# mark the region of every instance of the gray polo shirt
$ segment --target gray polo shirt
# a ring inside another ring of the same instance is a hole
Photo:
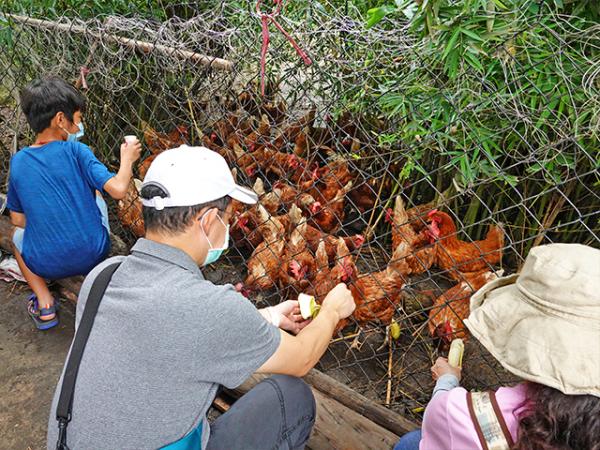
[[[202,444],[205,449],[209,435],[209,426],[205,416],[220,384],[230,388],[238,386],[274,354],[280,344],[280,331],[264,320],[256,308],[230,285],[218,286],[206,280],[193,260],[181,250],[141,238],[133,247],[131,256],[111,258],[95,268],[84,281],[77,306],[76,328],[79,323],[92,282],[100,271],[112,262],[121,261],[121,265],[114,275],[99,308],[83,357],[77,380],[73,406],[73,417],[68,428],[68,445],[73,450],[156,449],[179,440],[203,422]],[[62,379],[62,375],[52,403],[48,431],[48,448],[54,449],[57,437],[56,407]]]

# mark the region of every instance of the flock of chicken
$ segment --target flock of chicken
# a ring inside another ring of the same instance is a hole
[[[203,136],[202,145],[220,153],[233,168],[234,178],[242,171],[246,178],[254,181],[254,190],[259,196],[259,203],[251,208],[233,200],[232,211],[231,236],[238,248],[247,248],[251,253],[247,260],[247,278],[236,286],[246,296],[277,288],[287,297],[296,297],[300,293],[312,294],[319,303],[337,283],[344,282],[349,286],[357,306],[352,318],[360,325],[372,322],[388,326],[407,298],[403,290],[410,277],[427,272],[434,266],[457,283],[439,297],[425,291],[431,302],[428,323],[430,334],[446,346],[455,337],[467,338],[462,321],[468,314],[470,295],[496,275],[491,266],[501,261],[505,235],[500,225],[491,225],[484,241],[468,242],[458,239],[456,226],[451,216],[435,209],[433,203],[406,209],[402,197],[396,196],[394,208],[386,211],[386,220],[392,227],[392,256],[384,271],[361,273],[356,265],[356,251],[366,242],[362,234],[340,236],[348,204],[363,213],[375,207],[377,194],[370,181],[360,180],[347,161],[337,155],[335,147],[354,147],[358,141],[343,117],[332,127],[314,127],[315,110],[297,120],[283,125],[284,116],[259,111],[260,118],[251,114],[233,113],[214,124],[212,133]],[[138,175],[142,179],[151,162],[161,151],[181,145],[188,140],[188,128],[180,126],[168,134],[158,133],[145,125],[144,141],[151,154],[138,166]],[[134,180],[127,197],[119,203],[119,219],[137,236],[143,235],[142,207],[138,197],[139,180]],[[341,321],[336,332],[345,327],[348,321]]]

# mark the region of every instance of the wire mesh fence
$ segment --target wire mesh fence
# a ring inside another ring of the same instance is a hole
[[[140,180],[157,153],[184,144],[209,147],[227,158],[239,183],[251,186],[260,194],[260,207],[245,209],[235,203],[231,228],[234,246],[220,262],[207,269],[207,277],[216,283],[230,282],[260,307],[309,292],[320,301],[336,282],[348,282],[359,308],[336,332],[319,368],[359,392],[403,414],[418,418],[433,386],[428,367],[456,336],[467,339],[464,384],[467,388],[490,388],[512,379],[479,344],[469,337],[463,323],[472,293],[495,276],[516,272],[531,246],[552,242],[575,242],[598,247],[600,218],[598,131],[600,127],[600,26],[543,8],[543,3],[526,2],[509,14],[513,28],[484,48],[471,27],[456,39],[441,51],[414,32],[409,18],[384,19],[373,27],[357,8],[320,2],[301,2],[278,15],[261,16],[251,3],[222,2],[218,7],[201,4],[172,4],[161,19],[109,16],[86,19],[65,16],[49,20],[4,13],[0,18],[0,139],[1,189],[5,193],[10,156],[33,139],[19,110],[17,91],[33,78],[54,73],[74,82],[88,97],[85,140],[111,169],[118,169],[120,144],[127,133],[141,136],[145,153],[134,174]],[[144,231],[136,183],[127,198],[111,204],[111,232],[130,246]],[[509,11],[498,11],[497,24],[508,21]],[[460,42],[467,51],[452,57]]]

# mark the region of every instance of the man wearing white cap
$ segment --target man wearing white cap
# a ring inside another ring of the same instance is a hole
[[[212,150],[182,146],[159,155],[148,171],[142,189],[146,238],[135,243],[130,256],[110,259],[93,270],[82,285],[77,312],[78,329],[71,353],[76,353],[84,308],[98,296],[102,297],[76,376],[71,412],[67,413],[68,445],[70,449],[254,449],[290,449],[303,448],[310,434],[315,418],[315,403],[310,389],[299,377],[307,373],[321,357],[339,320],[348,317],[356,306],[346,285],[339,285],[329,293],[317,318],[307,324],[298,313],[296,302],[287,302],[261,313],[230,285],[218,286],[204,279],[199,267],[216,261],[228,245],[228,225],[232,198],[248,204],[257,203],[257,194],[236,184],[224,159]],[[255,372],[277,374],[259,384],[209,427],[206,415],[220,385],[233,389]],[[57,416],[61,417],[61,400],[69,386],[61,377],[52,407],[48,435],[48,448],[57,448]],[[116,267],[104,294],[97,295],[99,281],[110,267]],[[67,382],[72,373],[67,362]],[[295,337],[279,328],[298,333]]]

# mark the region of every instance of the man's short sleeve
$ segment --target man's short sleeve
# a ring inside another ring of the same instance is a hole
[[[115,174],[109,171],[106,166],[97,159],[90,148],[84,144],[80,143],[74,143],[74,151],[81,171],[88,185],[99,191],[103,192],[104,186],[108,180],[115,176]]]
[[[9,179],[9,183],[7,195],[7,203],[6,207],[11,211],[19,213],[23,213],[23,209],[16,187],[13,177],[13,173],[12,170]]]
[[[210,294],[213,298],[214,309],[206,316],[209,323],[198,324],[201,331],[198,336],[199,354],[201,358],[198,362],[206,380],[223,385],[229,388],[237,387],[259,368],[275,353],[279,346],[281,337],[279,329],[265,320],[255,307],[244,297],[235,291],[231,285],[219,286],[213,286],[214,291]]]

